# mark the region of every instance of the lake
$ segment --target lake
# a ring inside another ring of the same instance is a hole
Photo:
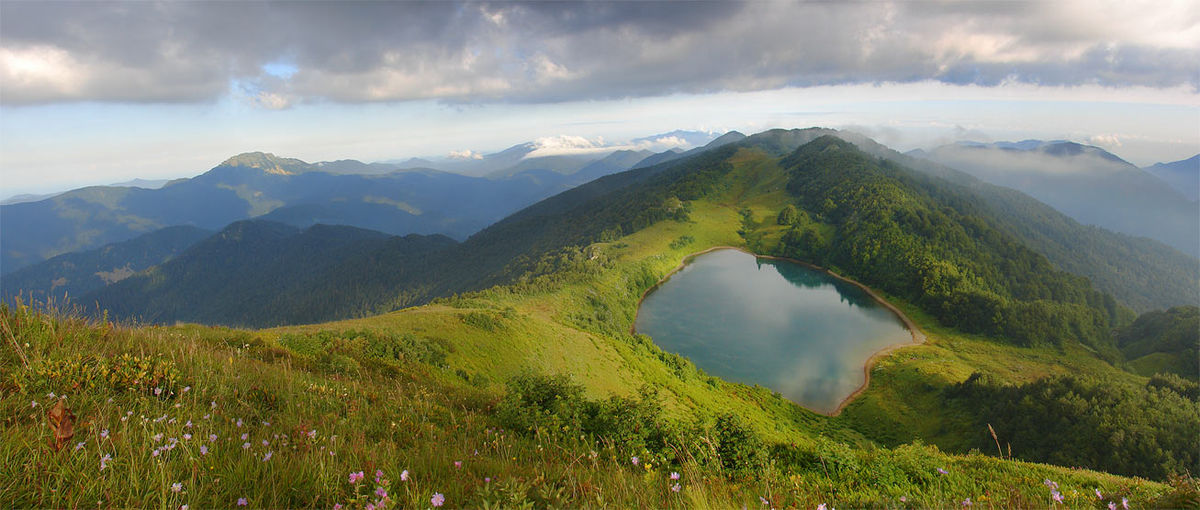
[[[874,353],[889,346],[912,342],[913,337],[899,317],[860,288],[820,271],[790,262],[762,259],[737,250],[725,249],[699,255],[644,298],[634,327],[640,333],[648,335],[664,350],[686,356],[707,373],[731,381],[764,386],[805,407],[823,413],[831,413],[865,382],[864,365]]]

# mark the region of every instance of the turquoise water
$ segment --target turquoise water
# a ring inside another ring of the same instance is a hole
[[[858,287],[813,269],[789,262],[766,260],[735,250],[720,250],[699,256],[644,299],[635,325],[637,332],[648,335],[664,350],[684,355],[708,373],[727,380],[764,386],[809,409],[829,414],[864,382],[863,366],[872,354],[887,346],[912,342],[911,334],[897,316]]]

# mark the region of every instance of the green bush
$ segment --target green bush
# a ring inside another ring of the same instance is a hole
[[[716,444],[716,450],[723,467],[732,474],[742,475],[751,473],[764,465],[766,458],[766,447],[762,440],[739,418],[735,415],[727,413],[718,416],[713,427],[713,438]]]

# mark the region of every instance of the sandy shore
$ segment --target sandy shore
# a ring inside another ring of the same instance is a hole
[[[910,332],[912,339],[911,343],[889,345],[875,352],[865,361],[863,366],[864,378],[862,385],[844,399],[832,413],[820,413],[829,416],[838,416],[847,405],[867,389],[870,381],[871,369],[878,360],[895,350],[910,345],[923,344],[926,340],[926,336],[909,317],[892,304],[885,300],[870,288],[858,282],[833,272],[826,268],[800,260],[788,258],[755,254],[743,248],[734,246],[718,246],[684,256],[680,264],[643,293],[637,304],[637,309],[639,314],[642,303],[648,295],[666,282],[675,274],[686,267],[696,257],[718,250],[736,250],[763,259],[783,261],[798,264],[824,273],[832,277],[853,285],[861,289],[873,299],[896,315]],[[636,332],[637,313],[630,329],[631,334]]]

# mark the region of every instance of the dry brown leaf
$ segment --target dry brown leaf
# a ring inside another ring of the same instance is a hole
[[[55,451],[59,450],[73,438],[74,434],[74,423],[75,417],[71,411],[66,407],[65,400],[59,400],[47,413],[47,417],[49,425],[54,435],[52,445]]]

